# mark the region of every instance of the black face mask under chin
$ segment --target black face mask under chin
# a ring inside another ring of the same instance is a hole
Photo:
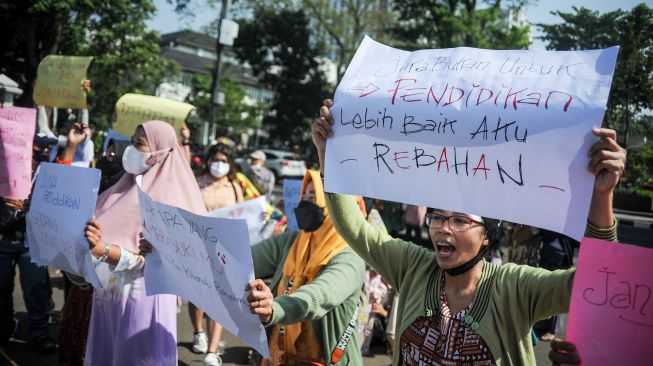
[[[323,208],[309,201],[300,201],[297,208],[294,209],[295,214],[298,226],[299,229],[307,232],[311,232],[317,230],[321,226],[324,221],[325,217],[324,210]]]
[[[455,276],[460,275],[468,271],[476,265],[479,261],[483,259],[487,250],[487,245],[482,246],[477,255],[465,263],[453,268],[448,269],[444,269],[445,272],[451,276]]]

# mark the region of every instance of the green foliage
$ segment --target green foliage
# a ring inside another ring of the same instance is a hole
[[[305,0],[301,3],[308,17],[315,21],[317,27],[313,30],[313,34],[321,48],[329,44],[335,45],[338,77],[342,76],[356,51],[365,33],[380,42],[389,42],[390,28],[396,20],[395,14],[385,5],[377,0],[342,0],[339,7],[334,6],[334,2],[330,0]]]
[[[32,106],[32,86],[40,60],[48,54],[77,55],[95,56],[89,72],[89,78],[92,82],[92,90],[89,96],[90,121],[96,125],[98,130],[107,130],[114,104],[123,93],[130,92],[153,94],[156,87],[164,77],[178,72],[178,67],[159,55],[160,50],[157,44],[158,33],[147,30],[145,21],[153,15],[155,8],[151,0],[26,0],[3,5],[0,15],[0,32],[4,37],[0,51],[4,61],[0,68],[1,72],[18,79],[25,92],[17,104]]]
[[[248,103],[246,90],[237,82],[222,75],[220,82],[220,89],[225,95],[225,104],[219,106],[217,120],[218,136],[233,136],[246,131],[247,128],[254,128],[257,124],[257,116],[259,116],[261,107]],[[195,74],[191,81],[191,94],[187,97],[187,101],[196,107],[199,120],[207,122],[210,118],[212,77],[204,74]],[[201,128],[201,124],[194,124],[192,119],[190,129],[195,130]]]
[[[572,7],[574,13],[565,13],[558,11],[552,13],[562,18],[565,23],[550,25],[537,24],[544,32],[542,39],[549,42],[548,49],[563,50],[571,50],[604,48],[616,45],[620,46],[615,73],[611,87],[611,92],[605,117],[605,125],[618,131],[621,143],[629,147],[628,138],[634,134],[648,137],[649,143],[637,149],[629,149],[628,154],[627,172],[629,183],[637,186],[653,180],[653,142],[651,116],[640,115],[643,111],[653,109],[653,33],[653,10],[643,3],[628,11],[618,10],[602,14],[585,8]]]
[[[653,108],[653,81],[650,76],[653,72],[653,9],[641,3],[629,12],[618,10],[603,14],[584,8],[573,7],[574,13],[552,12],[563,19],[565,23],[550,25],[537,24],[545,34],[542,39],[549,42],[548,49],[563,50],[571,50],[604,48],[616,45],[620,46],[619,54],[606,115],[606,121],[610,127],[619,127],[620,122],[626,129],[630,119],[642,110]]]
[[[520,49],[528,47],[528,27],[509,27],[506,19],[510,10],[517,10],[524,5],[525,1],[515,1],[509,2],[509,6],[501,8],[501,0],[486,0],[479,4],[477,0],[406,0],[393,2],[394,8],[399,14],[399,19],[394,30],[398,42],[397,46],[412,48],[445,48],[463,46],[497,49]]]
[[[274,91],[275,96],[270,108],[270,112],[263,120],[263,128],[268,128],[273,138],[285,143],[296,144],[308,141],[311,121],[326,94],[326,83],[315,56],[319,53],[309,42],[310,34],[308,27],[308,19],[302,10],[288,10],[274,11],[264,8],[257,8],[252,20],[241,20],[239,36],[233,48],[240,59],[249,63],[262,84]]]

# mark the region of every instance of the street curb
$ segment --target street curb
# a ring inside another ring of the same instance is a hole
[[[631,226],[636,228],[653,230],[653,222],[645,221],[634,220],[624,219],[618,219],[618,225],[629,226]]]

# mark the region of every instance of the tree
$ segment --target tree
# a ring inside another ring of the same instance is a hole
[[[113,107],[120,96],[127,92],[153,93],[156,87],[165,76],[177,73],[178,67],[159,55],[158,34],[148,30],[144,21],[153,15],[155,8],[151,0],[117,0],[113,1],[93,0],[27,0],[0,4],[0,32],[3,38],[0,53],[4,61],[0,67],[0,71],[18,79],[25,91],[17,105],[33,106],[32,90],[39,62],[48,54],[77,55],[89,55],[95,57],[89,72],[93,87],[89,97],[91,121],[103,130],[108,126]]]
[[[524,0],[511,1],[507,7],[502,8],[500,0],[488,0],[482,1],[482,7],[477,0],[404,0],[394,2],[394,8],[399,14],[399,19],[394,31],[400,46],[414,48],[445,48],[463,46],[498,49],[519,49],[529,47],[528,27],[509,26],[505,19],[508,17],[510,10],[517,11],[525,4]]]
[[[241,28],[234,49],[241,60],[249,63],[262,84],[268,86],[274,93],[274,98],[271,104],[269,113],[264,117],[263,124],[268,126],[272,137],[281,142],[288,144],[298,144],[309,140],[309,127],[316,110],[327,93],[325,80],[316,57],[318,51],[309,41],[308,19],[303,11],[286,9],[276,12],[262,7],[256,10],[253,19],[240,21]]]
[[[645,132],[635,122],[649,119],[640,116],[641,112],[653,108],[653,40],[653,10],[644,4],[640,4],[629,11],[618,10],[602,14],[588,9],[573,7],[573,13],[565,13],[558,11],[551,13],[562,18],[565,23],[549,25],[537,24],[544,32],[542,39],[549,42],[547,48],[554,50],[573,50],[603,48],[619,45],[620,47],[605,118],[606,126],[620,131],[621,142],[627,147],[629,136],[633,131]],[[645,177],[647,173],[637,170],[629,163],[628,174],[631,178]],[[647,151],[637,153],[642,156],[648,156]],[[652,149],[650,143],[641,149]],[[641,168],[647,164],[639,164]]]
[[[338,80],[342,77],[358,46],[364,34],[367,34],[381,42],[389,42],[390,27],[395,21],[394,16],[386,2],[375,0],[343,0],[339,6],[335,6],[333,1],[327,0],[307,0],[301,3],[309,18],[316,22],[318,28],[313,30],[320,46],[333,44],[337,50],[336,60],[337,64]]]
[[[221,76],[221,91],[225,94],[225,102],[218,110],[217,126],[218,130],[218,135],[232,135],[245,132],[247,128],[253,128],[257,125],[261,107],[252,103],[248,102],[246,90],[237,82],[227,77]],[[187,101],[196,107],[199,119],[203,121],[208,121],[210,116],[210,110],[211,106],[210,101],[212,81],[212,76],[201,74],[195,74],[191,81],[191,94],[187,97]],[[197,124],[192,129],[201,128]]]

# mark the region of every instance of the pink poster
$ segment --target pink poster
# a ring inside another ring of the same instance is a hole
[[[36,109],[6,106],[0,109],[0,196],[22,199],[26,199],[30,193],[31,187],[31,171],[32,149],[33,139],[35,131]]]
[[[567,333],[568,339],[576,344],[583,365],[652,365],[653,352],[653,249],[592,239],[583,238],[573,287]]]

